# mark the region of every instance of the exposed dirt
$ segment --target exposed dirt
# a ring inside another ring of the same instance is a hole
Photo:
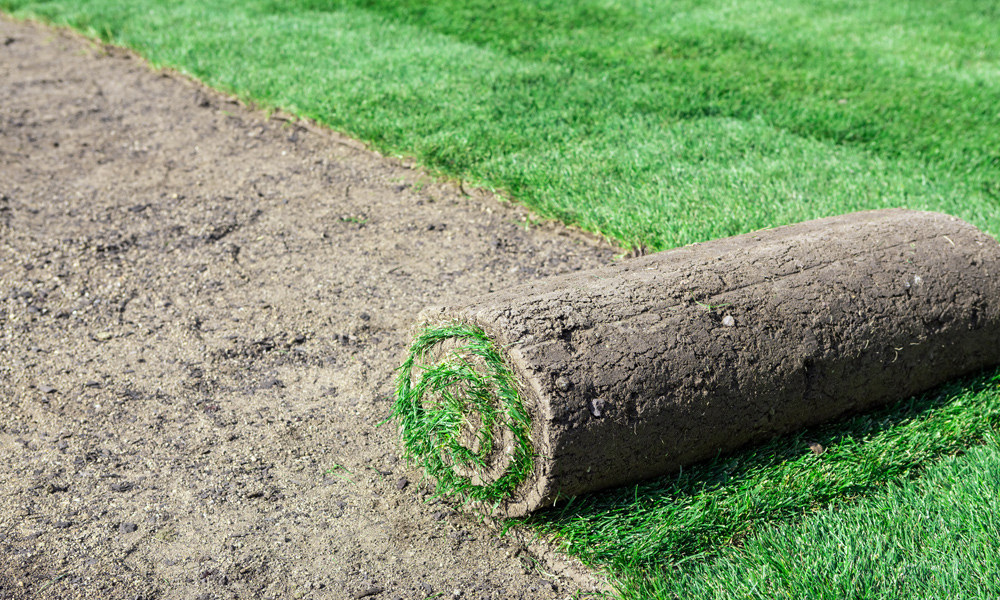
[[[90,43],[74,35],[0,19],[0,454],[0,598],[426,598],[566,598],[589,582],[548,576],[516,537],[506,537],[441,503],[430,502],[418,472],[402,463],[393,426],[375,427],[389,415],[394,369],[403,358],[413,321],[422,307],[612,261],[614,248],[556,225],[526,227],[526,212],[483,192],[468,192],[366,150],[355,142],[276,114],[268,118],[170,72],[158,72],[127,52]]]

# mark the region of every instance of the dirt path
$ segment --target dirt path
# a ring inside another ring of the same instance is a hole
[[[534,570],[530,553],[442,504],[425,503],[418,473],[400,462],[393,428],[374,426],[390,413],[391,381],[420,308],[448,297],[485,292],[538,277],[606,264],[615,250],[558,226],[524,228],[524,212],[479,192],[471,196],[335,135],[254,112],[178,76],[155,71],[126,52],[98,47],[69,34],[0,19],[0,523],[0,597],[221,598],[404,598],[567,598],[578,586]]]

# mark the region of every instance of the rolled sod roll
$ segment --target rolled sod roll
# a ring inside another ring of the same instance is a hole
[[[832,217],[678,248],[590,271],[552,278],[423,312],[423,324],[399,373],[394,413],[407,455],[422,464],[444,493],[455,493],[498,516],[519,516],[576,495],[652,478],[774,436],[903,399],[960,376],[1000,363],[1000,243],[970,225],[949,215],[892,209]]]

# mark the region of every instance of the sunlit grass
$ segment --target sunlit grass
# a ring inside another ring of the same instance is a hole
[[[139,50],[157,64],[174,67],[263,105],[282,107],[363,139],[385,152],[409,155],[438,172],[503,190],[539,212],[606,235],[624,244],[659,249],[852,210],[895,206],[937,210],[961,217],[996,235],[1000,232],[1000,39],[994,2],[912,2],[889,6],[833,1],[650,2],[640,1],[499,2],[446,0],[242,0],[238,1],[0,0],[0,7],[65,23]]]
[[[656,575],[641,571],[627,571],[623,597],[628,599],[671,598],[854,599],[945,598],[988,599],[1000,596],[1000,439],[991,434],[982,446],[971,448],[964,456],[949,458],[927,469],[920,479],[889,483],[865,501],[849,504],[838,502],[795,522],[763,529],[740,546],[707,561],[675,567],[669,566]]]

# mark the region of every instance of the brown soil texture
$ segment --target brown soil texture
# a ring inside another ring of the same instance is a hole
[[[499,509],[516,517],[564,498],[660,476],[752,443],[915,395],[962,375],[1000,364],[1000,243],[960,219],[937,213],[892,209],[837,216],[688,246],[593,270],[550,278],[423,313],[446,322],[460,320],[482,328],[505,352],[522,386],[523,403],[532,417],[532,440],[537,458],[534,472]],[[498,451],[493,472],[499,476],[510,457]]]
[[[402,463],[394,427],[377,425],[390,414],[393,377],[409,343],[412,323],[422,308],[556,274],[609,264],[616,249],[558,225],[527,226],[527,212],[484,192],[463,190],[306,123],[254,111],[172,73],[158,71],[127,52],[93,44],[71,34],[0,18],[0,451],[0,598],[567,598],[582,585],[551,576],[519,542],[431,500],[418,471]]]

